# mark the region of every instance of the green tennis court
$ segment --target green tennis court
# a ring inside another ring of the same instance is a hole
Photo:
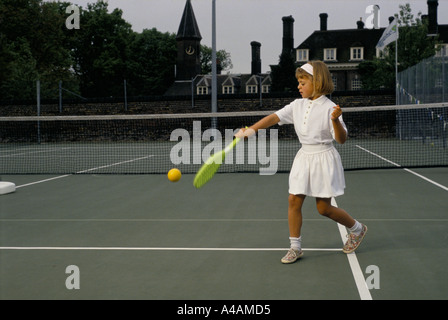
[[[220,149],[233,137],[233,130],[263,117],[267,112],[135,116],[9,117],[0,119],[0,180],[14,182],[16,192],[0,195],[0,299],[131,299],[189,301],[196,300],[291,300],[312,299],[339,300],[448,299],[448,281],[443,272],[448,261],[447,232],[448,150],[447,146],[446,105],[442,104],[350,108],[343,115],[349,129],[348,143],[337,147],[346,170],[346,193],[334,202],[370,228],[361,248],[351,255],[341,253],[347,230],[319,214],[311,197],[305,200],[303,234],[304,258],[291,265],[284,265],[279,261],[289,247],[287,214],[288,198],[288,173],[299,146],[293,126],[281,126],[238,145],[211,181],[199,190],[193,187],[194,174],[215,145]],[[170,182],[165,174],[174,167],[181,169],[184,177],[177,183]]]
[[[17,191],[0,197],[0,299],[140,299],[163,300],[289,300],[312,299],[448,299],[448,281],[444,274],[444,267],[448,262],[447,234],[448,220],[447,214],[448,168],[427,168],[408,171],[401,169],[352,171],[346,172],[347,194],[336,199],[336,203],[370,228],[363,245],[353,254],[347,255],[341,252],[343,233],[339,225],[318,215],[312,198],[306,199],[304,212],[303,245],[305,252],[303,259],[291,265],[282,265],[280,259],[288,249],[287,200],[287,173],[265,176],[253,173],[220,173],[204,188],[197,190],[192,185],[194,175],[185,173],[178,183],[170,183],[165,175],[19,175],[3,176],[2,180],[15,182]],[[70,266],[77,266],[78,273],[70,271]],[[79,288],[71,288],[70,284],[79,284]]]

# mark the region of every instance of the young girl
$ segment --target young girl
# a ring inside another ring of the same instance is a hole
[[[295,101],[274,113],[262,119],[247,129],[241,129],[235,136],[242,138],[254,134],[257,130],[267,128],[276,124],[293,124],[302,146],[295,157],[289,177],[289,197],[288,216],[290,248],[286,255],[281,259],[281,263],[293,263],[303,255],[301,248],[302,206],[306,196],[316,197],[316,205],[319,213],[347,227],[350,232],[348,239],[343,248],[343,252],[351,253],[359,246],[367,231],[367,227],[354,219],[343,209],[331,205],[331,198],[344,194],[345,185],[344,172],[340,156],[334,147],[332,141],[342,144],[347,140],[347,129],[343,121],[341,108],[328,99],[325,95],[332,93],[334,89],[330,73],[326,65],[320,61],[310,61],[296,70],[296,77],[299,83],[298,88],[302,98]]]

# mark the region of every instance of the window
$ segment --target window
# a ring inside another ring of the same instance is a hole
[[[298,49],[296,52],[296,61],[305,62],[309,60],[309,49]]]
[[[336,61],[336,48],[328,48],[324,49],[324,60],[327,61]]]
[[[363,47],[352,47],[350,51],[350,59],[353,60],[363,60]]]
[[[197,89],[197,94],[200,95],[207,95],[208,93],[208,87],[204,86],[198,86]]]
[[[270,93],[271,86],[269,85],[262,85],[262,93]]]
[[[362,83],[360,79],[359,79],[356,78],[352,80],[351,85],[351,90],[361,90],[362,86]]]
[[[334,87],[335,92],[337,89],[337,78],[335,74],[331,74],[332,79]]]
[[[246,88],[246,93],[257,93],[258,91],[258,86],[256,85],[247,85]]]
[[[233,94],[234,92],[234,86],[225,85],[221,88],[223,88],[223,94]]]

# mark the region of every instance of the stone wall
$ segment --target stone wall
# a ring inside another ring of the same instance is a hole
[[[162,114],[207,112],[211,112],[211,104],[210,97],[196,97],[193,103],[191,97],[184,97],[176,99],[164,99],[145,101],[132,101],[128,102],[126,111],[124,102],[111,102],[63,103],[61,113],[58,103],[41,103],[40,116],[76,115],[105,115],[128,114]],[[218,96],[218,112],[256,111],[271,110],[278,110],[298,97],[298,95],[281,95],[267,94],[262,97],[261,106],[259,97],[245,95],[237,97]],[[395,105],[395,94],[391,92],[359,92],[346,92],[348,93],[335,92],[330,98],[337,104],[344,108],[366,106]],[[36,104],[18,104],[16,105],[0,105],[0,117],[15,116],[37,116],[37,108]]]

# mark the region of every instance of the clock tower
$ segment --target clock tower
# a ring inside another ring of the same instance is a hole
[[[200,33],[190,0],[187,0],[176,38],[177,44],[176,80],[190,80],[201,73],[200,52],[200,42],[202,38]]]

